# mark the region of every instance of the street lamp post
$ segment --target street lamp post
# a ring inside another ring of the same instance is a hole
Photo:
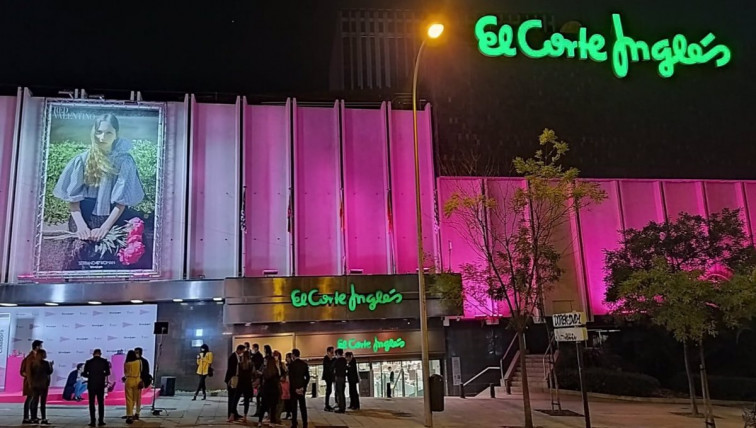
[[[418,126],[417,115],[417,84],[419,67],[424,48],[428,39],[436,39],[443,33],[444,25],[437,23],[428,26],[427,37],[424,37],[417,54],[414,68],[412,92],[413,132],[414,154],[415,191],[416,213],[418,260],[418,284],[421,334],[422,338],[421,342],[424,403],[424,419],[426,427],[433,427],[433,422],[430,399],[430,373],[426,295],[424,271],[424,256],[423,243],[421,199],[419,160]]]

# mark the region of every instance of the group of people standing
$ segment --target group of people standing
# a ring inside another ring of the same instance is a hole
[[[69,374],[63,394],[64,399],[80,401],[85,390],[88,392],[90,420],[89,427],[104,426],[104,405],[105,391],[110,383],[111,363],[103,357],[100,349],[94,349],[92,358],[81,364]],[[23,378],[23,392],[26,397],[24,405],[23,424],[36,424],[49,425],[46,416],[46,404],[54,362],[46,360],[48,354],[42,347],[44,341],[36,340],[32,344],[32,350],[22,361],[20,373]],[[141,390],[152,383],[148,361],[143,356],[141,347],[127,352],[124,365],[124,385],[126,401],[126,422],[130,424],[139,419],[141,407]],[[98,404],[97,415],[95,413],[95,400]],[[38,418],[38,411],[42,419]]]
[[[326,350],[326,354],[323,360],[323,368],[322,379],[326,384],[325,411],[334,411],[337,413],[346,413],[346,401],[345,390],[348,382],[349,388],[350,401],[349,410],[359,410],[360,406],[358,386],[359,384],[359,375],[357,367],[357,362],[352,352],[346,352],[345,354],[343,349],[335,349],[330,345]],[[333,386],[335,386],[335,400],[336,408],[331,407],[330,402],[331,395],[334,391]]]
[[[285,410],[287,419],[291,417],[293,428],[298,427],[297,412],[301,410],[303,427],[307,428],[308,424],[305,397],[306,388],[310,381],[309,366],[305,361],[300,359],[301,353],[295,348],[282,359],[281,352],[272,350],[269,345],[265,345],[261,354],[259,344],[246,344],[236,346],[235,352],[230,355],[224,380],[228,389],[228,422],[240,420],[246,423],[250,405],[253,398],[256,402],[256,410],[253,416],[258,418],[258,426],[262,426],[263,420],[267,413],[271,425],[281,425],[281,415]],[[209,355],[210,364],[207,364],[209,352],[205,347],[205,353],[200,353],[197,358],[198,370],[200,381],[194,400],[201,389],[205,398],[204,384],[205,378],[211,370],[212,355]],[[244,414],[240,415],[237,408],[242,397],[243,401]]]

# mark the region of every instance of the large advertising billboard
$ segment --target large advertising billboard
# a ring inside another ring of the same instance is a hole
[[[37,223],[37,238],[35,252],[35,277],[123,277],[159,274],[159,241],[164,143],[164,103],[127,103],[48,100],[45,107],[41,171],[42,178],[38,196]]]

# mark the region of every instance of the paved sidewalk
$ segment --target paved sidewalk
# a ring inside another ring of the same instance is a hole
[[[338,414],[322,411],[322,398],[307,400],[310,414],[310,427],[411,428],[422,428],[422,399],[389,399],[367,398],[360,399],[364,410],[343,414]],[[632,403],[594,400],[591,404],[592,428],[705,428],[704,420],[677,415],[687,410],[684,405],[675,405]],[[444,412],[434,414],[434,426],[442,428],[461,427],[486,427],[521,426],[523,421],[521,396],[495,399],[475,398],[466,400],[454,397],[447,397]],[[157,406],[168,408],[169,415],[156,417],[149,414],[149,406],[142,412],[143,418],[130,426],[136,428],[213,426],[244,427],[241,423],[227,424],[226,419],[226,397],[210,397],[205,401],[191,401],[191,396],[161,397]],[[86,406],[56,406],[48,408],[48,417],[55,427],[85,427],[88,422],[88,411]],[[573,428],[584,427],[584,419],[580,417],[553,417],[534,410],[535,424],[547,428]],[[743,426],[740,407],[715,407],[717,428],[739,428]],[[21,424],[22,404],[0,404],[0,427],[30,426]],[[123,406],[113,406],[106,409],[108,427],[127,426],[120,416],[126,413]],[[563,400],[563,408],[582,414],[582,403],[576,398],[568,397]],[[533,401],[533,409],[550,409],[548,398],[540,396]],[[284,426],[288,427],[291,423],[284,420]]]

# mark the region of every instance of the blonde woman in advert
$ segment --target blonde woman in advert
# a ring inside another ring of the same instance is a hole
[[[139,177],[135,160],[130,153],[134,143],[118,136],[120,126],[117,117],[111,113],[96,117],[90,132],[91,146],[70,160],[61,174],[53,191],[54,196],[69,203],[70,215],[68,228],[83,243],[96,243],[104,239],[115,225],[124,226],[128,220],[138,218],[128,225],[137,227],[136,223],[142,223],[141,228],[144,228],[143,219],[139,218],[136,212],[127,208],[139,204],[145,197],[144,189]],[[123,265],[135,264],[144,252],[143,246],[141,255],[135,258],[132,250],[127,256],[112,254],[106,255]],[[89,245],[91,254],[83,253],[84,259],[105,259],[92,251],[94,245]],[[74,259],[67,270],[81,270]]]
[[[199,384],[192,400],[195,401],[197,397],[201,390],[203,395],[202,400],[206,400],[206,377],[212,377],[213,373],[212,365],[213,361],[213,353],[209,351],[208,345],[204,344],[200,348],[200,352],[198,353],[196,358],[197,368],[196,373],[199,378]]]
[[[139,419],[139,413],[141,409],[141,390],[143,386],[143,381],[141,380],[142,368],[141,360],[137,356],[135,350],[131,350],[127,353],[124,365],[124,382],[126,401],[126,423],[130,424]]]

